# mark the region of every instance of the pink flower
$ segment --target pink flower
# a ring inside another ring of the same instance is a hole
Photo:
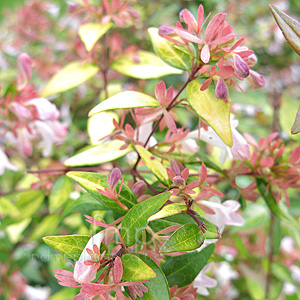
[[[211,268],[213,264],[213,262],[210,263],[206,264],[204,267],[197,276],[194,281],[193,284],[194,287],[197,288],[197,293],[204,296],[208,296],[209,294],[208,288],[213,288],[217,285],[217,281],[214,279],[204,274],[209,271]]]
[[[227,200],[222,203],[219,197],[213,196],[208,201],[204,200],[199,201],[200,204],[212,210],[215,214],[208,214],[204,215],[204,218],[216,225],[219,228],[220,232],[223,232],[225,225],[229,225],[240,226],[244,225],[245,222],[242,216],[236,213],[240,206],[238,202],[234,200]]]
[[[26,105],[33,106],[35,109],[37,113],[37,118],[40,120],[55,120],[59,118],[60,117],[60,113],[58,109],[56,108],[55,104],[53,104],[48,100],[45,98],[34,98],[36,99],[32,99],[26,102]]]

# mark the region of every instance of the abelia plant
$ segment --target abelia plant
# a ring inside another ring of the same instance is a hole
[[[80,3],[70,4],[67,15],[76,33],[64,49],[66,59],[58,62],[57,71],[51,66],[44,78],[52,77],[38,88],[34,87],[34,70],[40,73],[49,58],[39,58],[20,51],[16,44],[18,76],[12,77],[0,93],[0,175],[18,172],[19,161],[13,156],[18,152],[28,173],[13,192],[0,192],[0,243],[3,235],[12,245],[7,261],[20,254],[19,244],[30,252],[27,240],[21,241],[21,235],[30,230],[28,241],[43,240],[45,245],[33,250],[38,252],[58,250],[64,257],[59,261],[51,259],[46,268],[54,270],[46,279],[64,287],[53,299],[135,299],[172,300],[215,299],[283,299],[287,294],[294,295],[299,279],[299,251],[295,246],[300,240],[297,213],[292,211],[300,179],[300,146],[290,143],[280,130],[278,115],[280,100],[273,98],[273,124],[264,124],[264,117],[254,119],[252,105],[257,99],[251,99],[251,104],[237,105],[236,98],[249,99],[253,89],[264,87],[266,78],[252,68],[260,62],[253,51],[242,45],[245,38],[238,38],[233,26],[228,23],[226,13],[205,16],[203,4],[195,10],[184,9],[179,12],[179,21],[147,29],[153,50],[146,51],[145,32],[147,22],[137,1],[104,0],[99,4],[93,1],[84,0]],[[30,33],[19,27],[17,32],[45,45],[51,40],[51,18],[39,14],[47,11],[47,4],[29,3],[20,12],[19,24],[23,24],[26,15],[37,17]],[[26,295],[29,286],[16,265],[9,269],[0,250],[0,280],[4,282],[0,294],[10,300]],[[285,19],[284,31],[295,30],[293,21],[270,7],[279,24]],[[260,126],[243,126],[247,118],[269,128],[262,135],[253,133]],[[55,57],[58,50],[52,45],[47,49]],[[90,145],[82,124],[86,119]],[[294,49],[298,44],[289,36]],[[127,35],[133,29],[137,34]],[[23,192],[18,187],[27,186]]]

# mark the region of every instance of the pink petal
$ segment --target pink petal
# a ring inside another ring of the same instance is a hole
[[[210,85],[212,81],[212,78],[209,78],[205,80],[202,84],[200,90],[203,91],[207,89]]]
[[[82,287],[81,292],[89,294],[98,295],[110,292],[115,286],[116,285],[111,285],[92,283],[82,283]]]
[[[165,93],[166,87],[164,81],[160,81],[156,86],[155,89],[155,93],[156,97],[160,104],[164,103],[165,97]]]
[[[204,15],[204,10],[202,5],[203,4],[199,5],[197,15],[198,30],[198,34],[200,31],[202,26],[201,26],[203,21]]]
[[[113,273],[114,283],[117,284],[121,281],[123,273],[123,266],[121,260],[119,256],[117,256],[114,262]]]
[[[164,110],[163,114],[164,114],[165,121],[167,126],[170,130],[171,132],[175,133],[177,132],[177,128],[175,122],[170,114],[167,110]]]

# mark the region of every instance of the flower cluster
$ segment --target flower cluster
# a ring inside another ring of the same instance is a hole
[[[1,140],[8,144],[13,144],[16,148],[20,150],[23,155],[30,156],[33,152],[33,142],[39,141],[38,147],[41,149],[44,156],[51,155],[52,145],[61,143],[65,138],[67,131],[66,126],[59,121],[60,113],[54,104],[45,98],[39,98],[36,90],[34,89],[33,84],[29,84],[31,77],[32,61],[28,54],[24,53],[18,57],[18,67],[20,72],[14,92],[9,92],[2,98],[0,98],[0,121],[1,127],[0,132]],[[0,150],[0,154],[3,158],[1,161],[0,174],[3,174],[5,168],[15,170],[15,167],[9,163],[8,159],[1,146]]]
[[[236,35],[233,32],[233,28],[226,22],[226,13],[218,13],[212,18],[206,27],[204,35],[202,34],[203,28],[209,16],[204,21],[204,10],[201,4],[198,9],[197,20],[189,10],[185,9],[180,12],[180,22],[177,22],[176,26],[170,26],[164,25],[159,28],[159,34],[163,37],[175,44],[177,49],[180,49],[194,58],[194,64],[199,70],[199,74],[207,78],[203,83],[201,87],[202,91],[207,89],[214,80],[215,86],[215,97],[228,102],[228,90],[227,85],[231,86],[234,84],[241,89],[235,79],[242,80],[248,78],[253,87],[258,88],[265,84],[264,77],[255,71],[251,70],[256,61],[256,57],[253,51],[244,46],[240,46],[244,39],[239,40],[234,43]],[[196,43],[197,51],[194,46]]]
[[[283,142],[280,138],[277,138],[278,133],[274,133],[266,138],[261,137],[258,142],[248,134],[245,134],[250,144],[253,146],[254,150],[249,159],[249,164],[244,162],[238,165],[234,162],[228,173],[232,179],[231,183],[233,187],[237,187],[234,177],[238,175],[250,175],[263,178],[268,181],[268,187],[278,201],[281,200],[283,192],[287,204],[289,205],[289,197],[287,192],[288,188],[299,188],[300,186],[298,182],[300,179],[300,146],[298,146],[289,154],[288,158],[285,157],[287,149]],[[253,183],[245,188],[238,188],[242,196],[247,199],[255,201],[258,195],[255,191],[257,184]]]

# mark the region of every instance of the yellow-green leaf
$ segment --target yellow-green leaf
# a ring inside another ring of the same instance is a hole
[[[70,192],[71,194],[72,188],[72,181],[66,176],[62,176],[57,179],[56,179],[54,183],[50,194],[49,195],[49,207],[50,213],[53,213],[64,205],[68,199]]]
[[[65,165],[75,167],[73,166],[93,165],[97,165],[106,162],[112,161],[121,157],[133,150],[131,146],[130,146],[123,150],[119,150],[122,145],[124,145],[124,142],[119,140],[112,140],[112,141],[101,143],[93,147],[79,153],[70,158],[65,161]]]
[[[192,65],[192,59],[190,56],[183,52],[175,48],[171,42],[160,36],[159,36],[157,28],[149,28],[148,31],[150,35],[153,47],[156,54],[165,62],[169,65],[176,68],[183,70],[187,70],[191,69]]]
[[[125,54],[119,59],[113,62],[111,66],[112,69],[124,75],[130,76],[134,78],[143,79],[158,78],[166,75],[173,74],[181,74],[182,71],[172,67],[163,62],[159,57],[154,54],[150,52],[144,51],[140,51],[136,54],[138,61],[134,61],[132,54]]]
[[[170,185],[170,180],[168,176],[167,172],[165,168],[159,160],[153,156],[153,154],[140,145],[135,145],[135,147],[137,151],[149,169],[157,178],[160,181],[165,185],[168,186]]]
[[[88,133],[90,138],[91,144],[98,144],[100,139],[106,136],[112,132],[115,128],[114,124],[113,123],[113,119],[115,119],[118,123],[119,119],[119,118],[117,114],[113,112],[103,112],[89,117],[87,127]]]
[[[124,214],[125,212],[119,205],[117,202],[112,199],[101,194],[98,190],[103,190],[108,187],[107,180],[107,176],[91,172],[80,172],[72,171],[67,173],[67,176],[74,180],[79,184],[89,193],[102,204],[106,206],[101,209],[110,209],[119,214]],[[122,185],[122,189],[119,195],[118,199],[129,208],[138,203],[137,202],[136,197],[131,189],[124,182]],[[120,187],[121,182],[118,182],[117,186],[115,187],[118,192]]]
[[[187,89],[187,99],[190,104],[197,114],[207,122],[215,131],[227,146],[231,147],[233,143],[230,122],[230,99],[227,103],[222,100],[216,98],[212,89],[207,89],[204,91],[200,91],[201,84],[196,80],[194,80],[188,84]]]
[[[59,93],[66,91],[79,85],[86,81],[95,75],[99,70],[97,66],[88,62],[76,61],[77,62],[72,62],[68,64],[64,67],[57,73],[51,78],[42,91],[40,95],[42,97],[47,97]]]
[[[87,51],[91,51],[97,41],[111,28],[112,24],[112,23],[103,24],[95,23],[87,23],[82,25],[81,25],[78,32],[81,39],[85,46]]]
[[[156,274],[151,267],[150,267],[142,260],[138,257],[132,254],[128,253],[121,257],[123,267],[123,271],[122,280],[127,281],[137,281],[148,280],[153,278],[156,277]]]
[[[187,210],[187,206],[183,204],[176,203],[172,203],[163,207],[159,212],[153,215],[149,218],[148,217],[148,222],[166,217],[180,213]]]
[[[59,236],[47,236],[43,238],[43,241],[50,246],[64,254],[68,257],[74,260],[78,260],[83,250],[90,239],[90,236],[84,235],[61,235]]]
[[[95,107],[89,112],[89,116],[91,116],[98,113],[109,110],[120,109],[134,108],[143,107],[156,107],[160,106],[159,102],[154,98],[145,94],[139,92],[131,91],[126,91],[117,94],[107,99],[99,104]]]

